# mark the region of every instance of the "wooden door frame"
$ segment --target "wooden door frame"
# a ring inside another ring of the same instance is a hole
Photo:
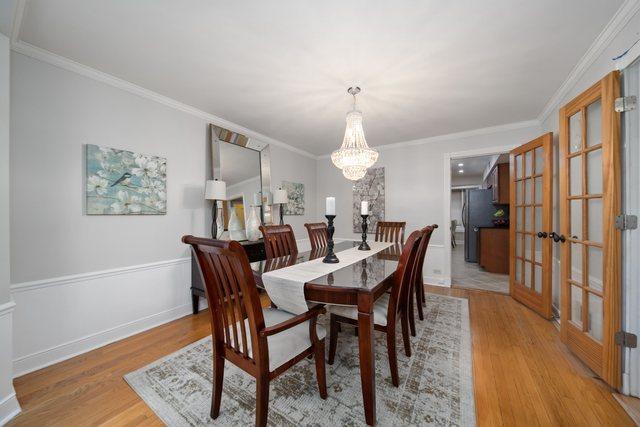
[[[524,165],[524,152],[532,152],[533,159],[531,175],[535,175],[535,155],[533,150],[538,147],[544,147],[543,158],[545,165],[543,172],[541,208],[543,230],[550,234],[553,229],[553,132],[548,132],[524,144],[513,149],[510,153],[510,172],[509,176],[510,196],[510,222],[509,239],[510,243],[509,258],[509,290],[512,297],[521,302],[548,320],[552,319],[552,294],[553,248],[550,240],[544,240],[541,246],[542,256],[541,260],[542,266],[541,294],[539,298],[520,287],[515,286],[516,238],[516,228],[519,222],[514,218],[517,212],[516,181],[515,156],[522,155]],[[535,252],[535,207],[531,216],[533,234],[532,239],[532,248]],[[532,180],[532,188],[535,192],[535,180]],[[523,256],[526,257],[527,248],[523,248]],[[527,199],[523,189],[523,201]],[[533,204],[535,204],[535,197],[531,195]],[[526,272],[523,268],[522,273],[526,277]],[[531,261],[535,262],[535,256]]]
[[[561,262],[560,288],[561,292],[561,339],[566,343],[572,345],[571,349],[606,382],[618,390],[621,385],[621,349],[615,342],[615,333],[621,329],[622,308],[621,293],[621,232],[615,228],[614,220],[603,224],[603,245],[609,248],[603,255],[603,327],[601,360],[594,360],[586,349],[594,345],[586,335],[569,334],[569,326],[570,296],[567,287],[567,280],[571,276],[568,268],[570,255],[568,242],[560,248]],[[612,219],[621,212],[620,133],[620,113],[615,113],[613,102],[619,95],[619,71],[613,71],[562,107],[559,112],[560,144],[559,180],[560,186],[559,208],[560,212],[560,234],[570,236],[570,224],[568,200],[569,142],[569,117],[580,110],[580,107],[601,98],[601,109],[603,116],[601,131],[602,135],[603,217]],[[583,132],[586,125],[583,120]],[[587,168],[583,163],[582,168]]]
[[[451,194],[451,160],[468,158],[491,155],[496,155],[508,153],[518,145],[513,144],[508,145],[488,147],[470,150],[444,153],[443,158],[444,171],[443,182],[443,221],[444,227],[442,227],[444,234],[444,271],[442,272],[443,280],[443,285],[450,287],[452,283],[452,276],[451,265],[452,261],[451,236],[450,227],[446,226],[451,220],[450,216]]]

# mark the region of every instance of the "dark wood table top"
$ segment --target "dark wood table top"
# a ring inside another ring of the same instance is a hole
[[[320,302],[331,302],[356,305],[356,292],[373,292],[376,298],[387,289],[395,271],[402,251],[402,244],[394,244],[379,252],[373,254],[364,259],[353,264],[346,265],[331,273],[324,275],[305,284],[305,293],[309,300]],[[282,257],[251,263],[258,286],[262,288],[261,274],[326,256],[327,248],[321,248],[314,251],[301,252],[296,255]],[[339,256],[339,252],[348,249],[359,246],[360,242],[350,241],[346,241],[335,244],[334,251]]]

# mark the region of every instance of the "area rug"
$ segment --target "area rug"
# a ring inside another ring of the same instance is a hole
[[[378,424],[382,426],[415,425],[435,425],[474,426],[475,420],[472,374],[472,358],[468,306],[467,299],[428,294],[424,322],[416,319],[417,335],[411,340],[412,358],[405,357],[399,329],[397,343],[400,387],[393,387],[391,383],[384,333],[375,332],[376,348],[376,388]],[[255,421],[255,382],[253,378],[230,363],[226,362],[220,416],[215,421],[210,418],[212,379],[212,355],[211,338],[207,337],[189,345],[176,352],[125,376],[127,382],[158,416],[168,426],[223,425],[253,425]],[[336,360],[333,366],[327,365],[328,400],[322,400],[318,393],[313,360],[304,360],[270,383],[269,426],[333,426],[337,425],[356,426],[365,425],[360,384],[357,337],[347,325],[343,325],[339,338]]]

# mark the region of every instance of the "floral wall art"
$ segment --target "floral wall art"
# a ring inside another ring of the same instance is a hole
[[[166,158],[147,155],[96,145],[86,145],[86,212],[90,215],[159,215],[166,214]]]
[[[365,177],[355,182],[353,186],[353,233],[362,233],[362,219],[360,213],[361,201],[369,201],[369,213],[367,234],[374,234],[378,221],[383,221],[385,217],[385,171],[383,166],[379,168],[372,168],[368,169]]]
[[[282,181],[282,188],[287,191],[288,199],[288,203],[284,207],[283,215],[304,215],[305,209],[304,184],[300,183],[295,183],[286,181]]]

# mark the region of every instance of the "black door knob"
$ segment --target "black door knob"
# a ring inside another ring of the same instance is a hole
[[[538,232],[537,235],[537,237],[542,238],[547,238],[548,236],[549,235],[545,232]]]

